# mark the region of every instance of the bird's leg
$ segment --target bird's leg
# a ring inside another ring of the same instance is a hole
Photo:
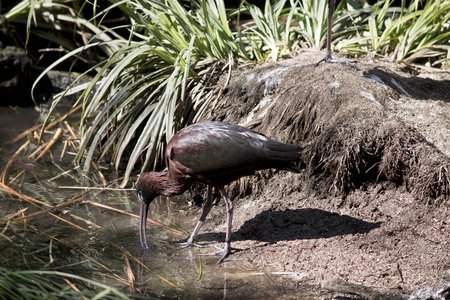
[[[180,244],[183,248],[192,246],[201,247],[201,246],[194,243],[194,239],[195,239],[200,229],[212,207],[212,187],[208,185],[208,192],[207,201],[205,202],[202,214],[194,230],[190,236],[187,242],[183,243]]]
[[[336,60],[332,58],[331,53],[331,47],[332,25],[332,20],[335,9],[335,0],[330,0],[329,3],[327,21],[327,31],[326,50],[325,57],[315,64],[315,68],[316,67],[322,62],[329,63],[341,63],[346,64],[352,67],[357,70],[359,70],[358,69],[355,64],[352,63],[344,60]]]
[[[226,205],[227,215],[227,225],[225,242],[225,246],[222,252],[222,257],[218,262],[219,265],[230,253],[231,251],[231,238],[232,224],[233,208],[233,204],[231,200],[229,199],[228,194],[224,188],[220,188],[220,192],[225,201]]]
[[[330,0],[329,3],[328,9],[327,24],[327,33],[326,48],[326,52],[325,57],[315,64],[316,68],[321,62],[329,62],[332,60],[331,53],[331,44],[332,24],[332,19],[334,12],[334,10],[335,0]]]
[[[214,253],[206,254],[200,254],[198,255],[205,256],[213,256],[218,255],[222,256],[218,263],[219,264],[224,261],[225,258],[230,254],[232,249],[231,244],[231,236],[232,224],[233,208],[233,204],[231,200],[230,200],[226,191],[224,188],[219,189],[219,190],[226,204],[227,216],[227,227],[226,232],[225,245],[224,249],[223,249],[216,247],[219,251]],[[240,249],[236,249],[234,250],[238,250]]]

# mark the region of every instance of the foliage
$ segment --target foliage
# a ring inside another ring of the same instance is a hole
[[[328,1],[301,0],[299,6],[301,7],[296,11],[294,19],[299,24],[293,28],[299,33],[299,37],[304,47],[316,48],[319,49],[325,47],[327,26],[328,5]],[[367,8],[362,7],[357,3],[353,1],[343,1],[336,7],[332,22],[333,40],[332,42],[335,43],[341,39],[345,39],[351,36],[361,29],[361,24],[365,22],[363,15],[367,13]]]
[[[81,299],[86,296],[92,299],[130,299],[130,297],[114,288],[84,277],[66,272],[54,271],[58,268],[55,263],[57,255],[54,248],[59,243],[54,230],[52,234],[41,232],[29,223],[28,226],[34,229],[28,233],[18,229],[15,222],[10,220],[20,218],[25,209],[1,218],[0,224],[4,226],[0,236],[0,250],[2,254],[0,258],[0,299]],[[43,242],[46,238],[50,238],[50,243]],[[59,266],[59,268],[71,269],[70,267]]]
[[[249,5],[247,10],[251,13],[252,21],[246,26],[248,31],[254,34],[252,35],[248,35],[246,42],[250,44],[253,49],[261,49],[261,51],[254,51],[255,54],[258,61],[263,61],[262,53],[268,55],[273,61],[277,61],[280,56],[289,53],[289,45],[292,44],[291,35],[291,25],[294,15],[297,10],[297,2],[290,1],[289,7],[286,7],[286,0],[281,0],[276,2],[273,8],[269,1],[265,2],[264,12],[258,7],[254,5]]]
[[[115,32],[115,27],[108,27],[96,21],[96,18],[89,19],[85,17],[83,12],[88,12],[89,15],[96,14],[96,5],[91,5],[90,2],[84,2],[80,6],[78,1],[54,0],[50,1],[44,0],[23,0],[3,15],[10,24],[25,24],[27,31],[24,47],[29,42],[31,35],[41,39],[47,47],[62,48],[65,52],[74,51],[78,54],[74,56],[75,60],[80,60],[88,64],[102,56],[110,56],[117,51],[120,47],[116,39],[121,39],[121,36]],[[102,41],[97,44],[84,48],[86,44]],[[38,49],[47,53],[51,52],[44,49]],[[89,51],[76,51],[81,49],[85,50],[89,47]],[[72,56],[66,56],[66,58],[72,58]],[[17,39],[22,40],[22,36]],[[36,49],[28,49],[32,51]]]
[[[72,274],[55,271],[31,270],[11,270],[0,266],[0,299],[42,299],[46,298],[53,299],[81,299],[84,297],[89,297],[92,299],[129,299],[131,298],[115,289],[97,282]],[[64,279],[68,279],[75,280],[101,288],[102,292],[83,291],[81,292],[73,289],[68,285],[60,283]]]
[[[222,74],[228,79],[234,66],[267,60],[276,60],[283,56],[292,55],[296,45],[317,48],[323,47],[326,35],[327,1],[298,0],[280,0],[273,5],[267,0],[263,10],[243,2],[239,8],[232,10],[225,9],[224,1],[203,0],[186,3],[175,0],[110,0],[108,6],[98,11],[96,5],[88,6],[92,11],[86,14],[76,1],[36,1],[24,0],[7,14],[8,20],[18,20],[25,15],[28,31],[55,40],[60,39],[44,33],[47,28],[60,29],[66,32],[75,29],[75,35],[83,42],[80,46],[64,45],[68,52],[49,66],[39,79],[65,61],[82,59],[91,65],[84,74],[96,74],[90,83],[77,87],[85,90],[79,101],[83,107],[80,126],[81,142],[75,161],[83,164],[83,170],[86,174],[95,159],[112,161],[117,169],[126,161],[123,185],[127,183],[134,168],[138,165],[144,170],[160,166],[165,144],[174,133],[189,123],[199,121],[207,106],[219,98],[228,80],[218,81]],[[338,5],[333,21],[333,43],[340,50],[353,55],[370,54],[407,62],[431,59],[434,64],[449,65],[448,25],[450,0],[429,1],[419,10],[419,0],[412,1],[411,6],[392,7],[393,1],[381,1],[370,7],[359,7],[357,2],[348,0]],[[119,8],[128,21],[122,25],[108,27],[103,23],[109,13]],[[55,98],[44,127],[48,124],[65,93]],[[252,20],[244,22],[239,21],[243,14],[249,15]],[[232,27],[230,20],[236,21],[236,29]]]
[[[327,16],[327,5],[326,1],[320,1],[304,0],[301,2],[302,14],[298,18],[300,31],[303,35],[306,40],[307,44],[311,47],[319,48],[321,43],[326,36]]]
[[[392,7],[393,1],[379,2],[373,6],[373,11],[368,20],[367,29],[362,35],[342,42],[338,45],[338,49],[343,50],[349,53],[372,53],[372,55],[385,56],[397,61],[403,61],[408,63],[415,62],[419,62],[431,58],[438,58],[433,61],[434,66],[440,63],[445,66],[449,66],[450,50],[449,40],[450,40],[449,22],[450,18],[450,1],[446,0],[432,1],[427,1],[423,2],[416,0],[410,3],[407,8],[405,1],[402,1],[402,6],[398,8]],[[420,3],[424,3],[424,7],[420,10]]]
[[[107,59],[92,67],[90,71],[97,70],[97,74],[84,90],[83,111],[80,128],[82,141],[76,160],[78,162],[84,158],[84,171],[88,172],[97,149],[101,148],[100,159],[110,156],[117,168],[125,156],[129,159],[125,173],[124,185],[128,180],[129,176],[141,157],[144,156],[143,169],[153,168],[163,155],[163,140],[168,141],[173,134],[188,123],[199,119],[208,103],[219,97],[223,86],[214,87],[220,74],[227,72],[230,76],[232,64],[247,62],[252,59],[263,59],[269,49],[274,52],[275,60],[282,51],[288,52],[289,27],[279,26],[278,19],[287,14],[292,19],[292,13],[283,8],[283,3],[276,5],[274,11],[267,5],[264,14],[252,7],[248,8],[254,16],[259,16],[259,21],[270,20],[270,24],[257,23],[256,28],[249,28],[237,39],[237,32],[232,32],[228,22],[230,18],[239,15],[239,11],[226,11],[223,1],[204,1],[191,3],[194,7],[189,10],[176,0],[158,1],[111,1],[114,7],[119,7],[130,20],[129,38],[102,39],[102,34],[109,36],[106,31],[92,37],[92,42],[69,53],[50,66],[48,71],[69,57],[77,55],[88,48],[113,43],[119,48]],[[249,48],[241,44],[244,40],[258,46]],[[58,98],[53,103],[49,116],[62,99]],[[271,29],[275,36],[260,33]]]

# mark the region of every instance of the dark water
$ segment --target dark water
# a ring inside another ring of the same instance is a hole
[[[27,171],[14,182],[10,186],[29,196],[53,206],[48,212],[44,206],[36,207],[0,191],[0,218],[26,207],[25,215],[38,214],[27,219],[28,224],[32,224],[36,230],[25,230],[24,243],[33,243],[33,236],[38,232],[57,238],[52,241],[52,269],[77,274],[114,287],[123,292],[147,298],[181,299],[318,299],[318,295],[311,294],[314,289],[303,282],[303,273],[276,273],[268,274],[256,268],[249,267],[231,256],[224,264],[217,265],[218,256],[198,256],[199,252],[208,253],[216,251],[213,247],[180,249],[179,243],[187,239],[187,233],[178,233],[150,223],[147,224],[147,233],[150,249],[144,250],[140,249],[137,218],[96,205],[100,203],[124,211],[139,215],[139,207],[136,201],[133,190],[122,190],[113,185],[106,190],[94,189],[87,191],[81,188],[86,183],[71,163],[70,156],[57,162],[59,168],[47,157],[37,162],[30,161],[40,172]],[[170,227],[177,228],[169,219],[191,232],[201,212],[195,212],[183,198],[177,201],[160,197],[152,203],[149,217]],[[38,113],[33,107],[17,111],[3,107],[0,110],[0,146],[34,124],[38,118]],[[2,168],[19,143],[2,151]],[[127,264],[134,275],[134,286],[127,283]],[[10,177],[21,170],[19,161],[12,168]],[[115,173],[106,166],[101,171],[108,176]],[[60,147],[52,150],[54,157],[59,157]],[[173,287],[158,276],[163,277],[180,288]],[[68,171],[70,175],[57,177],[62,173],[61,169]],[[147,268],[142,267],[134,258],[141,261]],[[65,204],[56,208],[57,204]]]
[[[38,120],[39,116],[39,112],[33,107],[15,108],[0,106],[0,146],[2,145],[27,129],[35,125]]]

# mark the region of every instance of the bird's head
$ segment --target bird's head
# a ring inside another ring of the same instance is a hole
[[[148,248],[146,237],[146,226],[147,214],[150,203],[159,195],[169,196],[178,195],[184,192],[189,187],[190,183],[183,181],[174,180],[170,175],[168,171],[161,172],[144,172],[139,178],[136,185],[136,191],[137,197],[140,203],[140,238],[142,247]]]
[[[140,175],[136,185],[136,194],[138,199],[140,203],[140,225],[139,229],[141,245],[144,248],[148,248],[146,237],[146,224],[148,209],[150,204],[157,196],[161,195],[161,184],[158,179],[160,176],[160,172],[147,172]]]

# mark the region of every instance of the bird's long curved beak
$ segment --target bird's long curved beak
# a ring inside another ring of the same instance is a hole
[[[147,216],[149,205],[142,200],[144,199],[139,198],[140,202],[140,222],[139,229],[141,245],[143,248],[147,249],[149,248],[147,243],[146,234],[146,224]]]

